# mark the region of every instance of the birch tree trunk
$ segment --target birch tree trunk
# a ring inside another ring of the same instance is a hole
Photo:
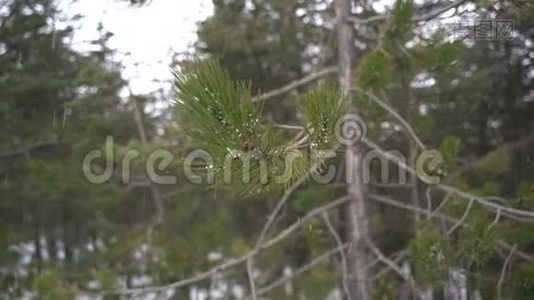
[[[369,279],[367,268],[369,257],[366,241],[369,235],[368,220],[364,195],[365,193],[365,187],[362,178],[362,169],[363,147],[359,143],[355,145],[347,147],[346,154],[346,178],[348,186],[348,192],[351,197],[351,201],[347,205],[345,209],[347,226],[346,235],[346,239],[349,244],[347,256],[347,262],[349,295],[347,296],[352,300],[366,300],[371,299]],[[343,94],[349,99],[349,95],[353,78],[352,65],[352,59],[354,43],[353,30],[352,25],[347,21],[351,10],[351,0],[336,0],[335,5],[336,18],[337,22],[338,42],[339,83]],[[355,108],[351,105],[351,111],[354,112]]]

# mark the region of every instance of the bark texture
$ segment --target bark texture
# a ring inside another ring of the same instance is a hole
[[[348,185],[348,193],[351,198],[345,210],[346,229],[346,239],[349,243],[347,258],[348,283],[349,293],[348,298],[352,300],[367,300],[371,298],[370,291],[370,283],[367,268],[369,261],[369,254],[366,242],[369,236],[368,219],[365,198],[365,186],[362,180],[362,169],[363,147],[359,142],[356,145],[347,147],[346,154],[346,177]],[[338,42],[339,85],[344,95],[349,96],[352,81],[353,81],[352,61],[354,42],[353,29],[348,20],[350,16],[351,6],[351,0],[336,0],[335,5],[335,9],[337,22]],[[351,111],[355,113],[356,109],[351,104]]]

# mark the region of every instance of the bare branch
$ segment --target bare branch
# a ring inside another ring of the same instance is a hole
[[[12,157],[12,156],[25,155],[29,153],[35,149],[42,147],[53,146],[58,144],[58,141],[54,139],[55,140],[39,142],[32,145],[19,148],[2,150],[0,152],[0,159]]]
[[[489,227],[491,228],[492,227],[496,225],[500,219],[501,211],[501,209],[498,209],[496,215],[495,214],[495,219],[493,221],[490,225]]]
[[[428,13],[424,14],[420,16],[416,16],[413,20],[416,22],[423,21],[428,21],[433,19],[450,10],[456,8],[469,1],[470,0],[459,0],[452,2],[447,5],[444,6],[436,9]]]
[[[275,128],[291,130],[299,131],[303,131],[305,127],[293,125],[277,124],[273,126],[275,127]]]
[[[350,292],[347,285],[348,284],[348,280],[347,261],[346,256],[343,250],[341,251],[340,252],[341,259],[342,277],[342,284],[343,290],[346,296],[346,297],[350,299]],[[327,212],[323,212],[323,219],[327,227],[334,238],[339,248],[343,247],[343,243],[341,238],[331,222],[329,216]]]
[[[275,237],[268,241],[260,245],[246,254],[240,257],[230,259],[223,263],[213,267],[210,269],[188,278],[161,286],[137,288],[124,290],[108,291],[107,294],[128,294],[153,293],[165,291],[189,285],[206,279],[217,273],[245,262],[250,258],[256,256],[261,252],[277,244],[286,238],[300,227],[303,222],[315,218],[324,212],[348,202],[349,198],[350,197],[346,196],[314,209],[287,228]]]
[[[367,245],[379,260],[381,261],[402,278],[410,284],[415,293],[416,294],[420,297],[420,293],[418,288],[417,287],[415,282],[411,276],[402,271],[400,267],[393,261],[384,255],[380,250],[370,239],[366,238],[366,243]]]
[[[469,213],[472,206],[475,201],[475,199],[471,199],[468,205],[465,210],[463,215],[460,220],[453,225],[447,232],[448,235],[452,234],[455,230],[463,224],[467,218]]]
[[[425,195],[427,203],[427,219],[431,219],[432,213],[432,202],[431,187],[427,187],[426,192],[425,190]]]
[[[501,288],[506,274],[509,263],[513,255],[516,250],[517,246],[517,244],[514,244],[507,257],[502,267],[500,277],[497,286],[497,292],[498,296],[497,299],[502,299],[502,292]]]
[[[372,194],[368,196],[370,198],[388,205],[409,211],[413,211],[417,212],[421,214],[425,214],[427,212],[424,209],[407,204],[401,202],[381,195]],[[443,220],[450,223],[455,223],[459,221],[454,218],[447,215],[436,212],[433,212],[433,217]],[[516,255],[529,262],[534,262],[534,256],[523,252],[519,250],[516,250]],[[512,246],[501,240],[498,240],[497,243],[499,246],[509,251],[512,249]],[[470,224],[463,223],[461,227],[466,227]]]
[[[255,284],[252,267],[253,263],[252,262],[252,257],[249,257],[246,262],[247,275],[248,277],[250,287],[252,298],[253,300],[257,300],[257,296],[256,291]]]
[[[280,278],[268,285],[262,288],[257,291],[257,295],[260,296],[265,294],[271,291],[281,285],[309,270],[316,266],[318,264],[339,252],[347,248],[346,243],[340,247],[335,248],[315,258],[311,261],[305,265],[301,267],[291,274]],[[244,299],[251,300],[253,296],[249,296]]]
[[[411,125],[401,116],[396,111],[396,110],[389,105],[384,101],[375,95],[369,92],[357,87],[353,87],[352,90],[364,94],[370,98],[385,110],[395,117],[401,124],[407,132],[413,139],[421,150],[425,150],[426,148],[415,132]]]
[[[452,9],[456,8],[465,3],[469,0],[458,0],[438,8],[428,13],[418,16],[414,16],[412,19],[413,22],[428,21],[435,18],[448,11]],[[356,17],[352,17],[347,20],[359,25],[363,25],[376,22],[384,21],[390,18],[392,14],[384,14],[386,15],[381,15],[370,17],[371,18],[361,19]]]
[[[139,136],[141,140],[144,149],[147,150],[149,149],[148,142],[146,131],[144,127],[143,120],[143,112],[137,98],[133,93],[130,87],[128,85],[130,95],[130,99],[132,103],[134,115],[134,120],[136,124]],[[148,231],[151,233],[154,226],[162,223],[164,218],[164,209],[158,187],[152,181],[150,184],[150,189],[152,197],[156,210],[156,218],[154,222],[150,227]],[[152,235],[150,233],[149,237]]]
[[[430,215],[429,218],[432,218],[434,214],[439,212],[447,203],[451,197],[452,193],[447,193],[444,198],[436,208],[436,209],[433,210]],[[429,188],[430,190],[430,187]]]
[[[291,274],[287,276],[282,277],[265,287],[258,290],[256,295],[260,296],[265,294],[271,291],[281,285],[300,275],[305,272],[311,269],[318,264],[339,252],[344,251],[349,247],[346,243],[341,246],[333,249],[315,258],[311,261],[305,265],[296,270]],[[377,258],[368,265],[366,266],[367,270],[375,265],[380,261]],[[252,300],[251,296],[249,296],[244,299],[247,300]]]
[[[496,204],[481,197],[479,197],[444,184],[437,184],[436,187],[445,192],[455,194],[463,198],[470,199],[474,199],[481,204],[487,207],[490,207],[496,210],[501,209],[503,214],[507,213],[517,217],[530,218],[534,218],[534,212],[522,210]],[[373,94],[358,88],[353,88],[351,89],[365,94],[368,96],[391,114],[399,121],[417,143],[422,150],[426,149],[424,145],[415,133],[412,127],[390,106]],[[364,138],[363,142],[377,151],[387,159],[396,163],[403,169],[411,173],[416,176],[419,176],[415,170],[401,161],[396,157],[386,152],[376,144],[369,140]],[[525,141],[521,142],[525,144]]]
[[[447,182],[450,182],[460,176],[469,171],[478,167],[482,164],[489,158],[496,153],[502,151],[509,151],[518,148],[523,147],[534,140],[534,135],[531,135],[517,141],[503,144],[498,147],[487,153],[483,156],[477,159],[473,162],[469,163],[462,167],[457,171],[451,174],[447,178]]]
[[[534,256],[531,255],[519,250],[515,250],[517,256],[525,260],[530,262],[534,262]],[[503,248],[509,251],[514,247],[502,241],[498,241],[498,244]]]
[[[270,99],[282,95],[307,84],[317,80],[328,75],[336,73],[338,68],[334,66],[332,67],[328,67],[320,71],[311,74],[303,78],[294,81],[282,87],[254,97],[252,99],[253,102],[269,100]]]
[[[534,212],[530,211],[522,210],[506,206],[503,206],[493,202],[487,200],[482,197],[477,196],[467,192],[462,191],[454,187],[443,184],[436,184],[434,187],[444,192],[454,194],[463,198],[468,199],[475,199],[475,201],[483,205],[483,206],[491,208],[495,210],[501,209],[501,213],[507,213],[517,217],[521,217],[525,218],[534,219]],[[419,174],[412,168],[392,154],[385,151],[379,146],[375,143],[366,138],[361,140],[367,145],[376,151],[385,158],[397,164],[401,168],[407,171],[413,175],[418,176]]]
[[[397,263],[407,256],[408,252],[407,250],[402,250],[392,255],[392,261],[396,263]],[[373,281],[374,281],[378,279],[383,276],[390,271],[390,268],[389,267],[385,267],[385,268],[375,274],[371,279]]]
[[[485,206],[493,208],[495,211],[500,209],[502,213],[508,213],[515,216],[532,219],[534,216],[534,212],[530,211],[522,210],[506,206],[503,206],[476,196],[472,194],[462,191],[450,186],[440,184],[436,186],[443,191],[447,192],[451,192],[463,198],[469,199],[474,198],[479,203]]]
[[[258,245],[262,243],[268,231],[272,225],[275,219],[290,197],[304,182],[306,178],[301,178],[294,183],[284,194],[283,196],[278,202],[275,208],[269,217],[261,232],[259,237],[256,243]]]

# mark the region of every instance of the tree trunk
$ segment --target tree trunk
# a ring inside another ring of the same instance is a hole
[[[367,268],[369,261],[369,255],[365,240],[369,237],[368,220],[364,195],[365,186],[362,180],[362,170],[363,146],[358,143],[355,145],[349,146],[346,151],[346,177],[348,185],[348,192],[351,197],[351,201],[347,205],[346,210],[347,234],[346,239],[349,244],[347,256],[347,262],[349,295],[349,299],[356,300],[365,300],[370,299],[370,283]],[[337,22],[338,40],[338,48],[339,82],[342,93],[350,99],[349,95],[353,78],[352,69],[352,60],[354,40],[353,35],[353,29],[351,25],[347,20],[350,14],[351,8],[351,0],[336,0],[335,5],[335,9]],[[356,110],[351,104],[351,112]]]

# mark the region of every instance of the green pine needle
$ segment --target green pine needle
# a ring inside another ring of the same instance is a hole
[[[289,188],[295,181],[309,177],[312,168],[320,168],[322,162],[317,160],[313,150],[332,150],[337,147],[336,134],[336,123],[348,110],[348,102],[342,97],[338,88],[333,85],[328,85],[315,89],[304,96],[301,109],[307,123],[306,130],[307,138],[298,143],[293,140],[283,140],[274,127],[259,124],[261,108],[251,101],[250,85],[240,82],[234,82],[216,60],[198,60],[191,64],[185,64],[175,71],[175,86],[177,94],[176,108],[186,132],[191,139],[192,146],[209,153],[214,162],[200,162],[194,165],[206,174],[214,174],[215,184],[223,184],[237,185],[242,193],[252,193],[277,192]]]

